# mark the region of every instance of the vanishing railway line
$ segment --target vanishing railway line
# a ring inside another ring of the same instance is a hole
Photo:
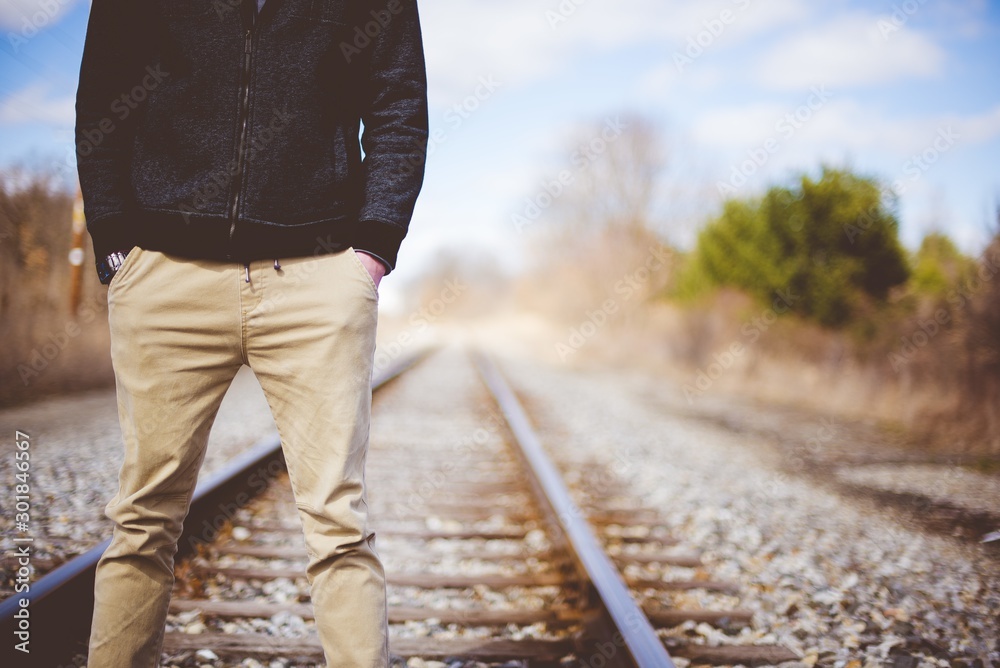
[[[566,472],[553,465],[514,393],[490,357],[450,349],[402,361],[375,379],[376,396],[367,473],[370,506],[389,589],[390,648],[395,658],[445,661],[447,665],[519,663],[532,666],[672,666],[671,655],[711,664],[775,664],[798,657],[781,646],[714,646],[665,640],[656,630],[693,622],[731,630],[750,623],[750,613],[739,609],[682,609],[669,604],[670,592],[704,590],[737,594],[735,585],[703,576],[665,577],[669,569],[697,569],[701,563],[693,548],[663,530],[662,510],[629,503],[627,488],[586,493],[587,475],[572,471],[573,491],[565,484]],[[312,612],[305,575],[306,552],[292,494],[281,465],[279,443],[263,443],[199,488],[181,540],[176,569],[177,577],[163,649],[165,666],[239,665],[247,657],[286,666],[324,665],[320,644],[311,626]],[[93,568],[104,544],[51,572],[33,588],[32,608],[38,625],[58,624],[65,642],[24,665],[67,666],[85,646],[92,603]],[[10,600],[0,606],[4,626],[12,623]]]

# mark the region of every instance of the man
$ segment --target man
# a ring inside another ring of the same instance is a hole
[[[363,475],[368,440],[379,281],[393,269],[422,183],[427,136],[426,80],[416,0],[266,0],[258,10],[257,0],[93,0],[78,89],[76,135],[79,176],[100,279],[107,284],[111,348],[125,452],[117,493],[105,509],[115,525],[111,544],[98,564],[89,659],[92,668],[158,666],[178,541],[218,406],[235,373],[245,363],[256,372],[277,424],[309,556],[307,569],[319,637],[329,666],[387,666],[388,650],[384,571],[372,546]]]

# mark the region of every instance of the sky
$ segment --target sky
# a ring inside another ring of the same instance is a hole
[[[428,268],[442,250],[496,253],[504,265],[517,267],[527,239],[515,218],[568,163],[574,144],[637,114],[657,126],[675,171],[698,195],[696,218],[671,215],[673,210],[691,211],[692,203],[662,199],[663,230],[670,242],[688,248],[699,226],[719,207],[725,195],[752,196],[803,173],[817,174],[821,165],[849,168],[897,185],[902,239],[912,249],[929,230],[946,231],[969,254],[982,250],[1000,200],[1000,2],[911,0],[889,2],[844,0],[421,0],[419,4],[427,64],[432,138],[424,186],[393,277],[401,284]],[[83,0],[2,0],[0,14],[0,166],[26,161],[49,162],[75,180],[72,144],[75,93],[90,3]]]

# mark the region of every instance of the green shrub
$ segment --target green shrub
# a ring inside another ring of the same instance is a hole
[[[768,303],[781,294],[794,312],[828,326],[842,326],[869,303],[885,300],[891,288],[905,282],[910,275],[906,256],[898,238],[898,223],[876,181],[844,171],[825,168],[819,181],[803,175],[795,188],[773,187],[760,199],[726,201],[722,214],[700,232],[695,250],[678,282],[688,296],[719,286],[738,287]]]
[[[952,289],[962,281],[970,278],[975,273],[976,265],[974,260],[960,252],[950,238],[941,233],[929,233],[923,240],[913,259],[913,271],[910,281],[910,286],[913,292],[919,295],[942,299]]]

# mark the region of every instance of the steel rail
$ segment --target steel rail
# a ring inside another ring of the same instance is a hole
[[[674,664],[652,625],[629,591],[619,571],[610,560],[583,514],[573,501],[561,475],[547,455],[523,408],[491,357],[477,349],[472,355],[481,376],[493,395],[518,445],[532,478],[532,485],[538,490],[540,498],[550,511],[551,521],[557,523],[567,539],[567,545],[578,567],[597,595],[598,603],[613,627],[613,639],[596,645],[607,665],[613,663],[644,668],[673,668]],[[628,652],[628,661],[621,662],[617,652],[618,644]]]
[[[0,602],[0,657],[9,658],[0,662],[4,666],[37,666],[75,668],[72,659],[75,654],[85,653],[91,627],[96,566],[110,542],[110,538],[51,571],[30,586],[29,592],[14,594]],[[273,432],[232,460],[222,469],[209,476],[197,485],[178,545],[177,559],[191,553],[201,543],[210,542],[212,535],[232,514],[234,506],[242,506],[265,489],[271,478],[285,467],[279,436]],[[373,373],[372,391],[378,390],[426,357],[434,348],[424,347],[410,354],[393,360]],[[20,652],[13,647],[19,640],[15,634],[27,619],[30,654]],[[18,617],[22,599],[28,599],[27,617]]]

